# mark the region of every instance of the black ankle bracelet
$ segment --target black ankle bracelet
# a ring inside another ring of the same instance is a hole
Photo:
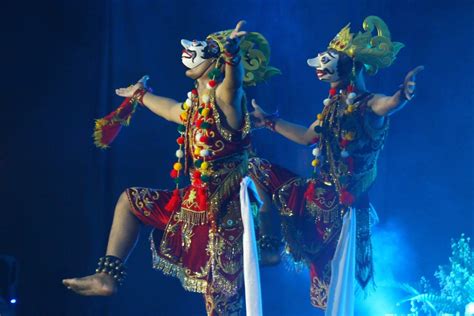
[[[125,269],[126,268],[123,262],[120,258],[113,256],[106,256],[99,258],[98,265],[95,273],[105,273],[111,276],[121,285],[125,279],[126,275]]]

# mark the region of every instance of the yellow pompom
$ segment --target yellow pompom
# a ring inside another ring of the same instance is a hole
[[[319,165],[319,160],[318,159],[314,159],[311,163],[313,167],[315,167]]]
[[[201,151],[201,149],[197,147],[196,147],[194,151],[194,155],[197,156],[199,156]]]
[[[188,115],[187,112],[182,112],[180,116],[183,121],[187,120]]]
[[[204,163],[203,161],[200,168],[203,170],[207,170],[209,166],[208,162],[204,161]]]
[[[173,169],[177,171],[180,171],[183,167],[181,163],[180,162],[176,162],[173,166]]]
[[[209,108],[204,108],[201,113],[201,114],[203,117],[207,117],[208,116],[210,112]]]
[[[317,114],[317,118],[320,122],[323,118],[323,115],[321,114]]]
[[[182,106],[184,110],[185,110],[189,109],[189,105],[187,103],[183,103],[183,106]]]
[[[344,137],[345,139],[350,141],[354,140],[354,138],[355,136],[353,132],[349,132],[347,133],[346,133]]]
[[[348,105],[347,110],[347,112],[352,113],[354,110],[354,106],[352,105]]]

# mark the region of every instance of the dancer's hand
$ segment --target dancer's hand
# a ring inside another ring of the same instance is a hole
[[[252,122],[252,127],[256,129],[265,127],[265,120],[269,115],[256,103],[255,99],[252,99],[251,102],[252,106],[255,110],[248,114],[250,114],[251,124]]]
[[[416,75],[423,70],[424,70],[424,66],[418,66],[409,72],[406,76],[404,82],[402,86],[402,93],[403,93],[406,100],[410,100],[415,96],[416,80]]]
[[[240,40],[248,33],[245,31],[241,31],[241,29],[246,23],[246,21],[242,20],[240,21],[239,21],[234,29],[229,36],[229,40],[238,44],[240,43]]]
[[[141,88],[147,88],[147,81],[149,80],[149,76],[145,75],[135,84],[129,86],[125,88],[120,88],[115,90],[116,94],[119,96],[127,98],[128,97],[132,97],[136,91],[137,90]]]

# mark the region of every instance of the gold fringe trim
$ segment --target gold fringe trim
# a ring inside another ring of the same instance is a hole
[[[135,113],[138,103],[132,100],[129,102],[133,102],[132,109],[130,113],[126,119],[119,119],[118,116],[123,109],[118,107],[114,116],[109,120],[103,118],[95,120],[94,130],[93,135],[94,143],[98,148],[102,149],[106,149],[110,147],[109,145],[102,142],[103,133],[102,132],[102,128],[110,124],[119,123],[123,126],[129,126],[131,119],[132,115]]]
[[[209,205],[208,210],[202,211],[196,211],[186,208],[181,207],[180,216],[180,220],[191,225],[205,225],[208,221],[208,213],[212,211],[215,215],[219,210],[223,202],[227,200],[235,191],[236,186],[238,188],[242,179],[248,173],[248,152],[246,152],[217,161],[213,161],[210,163],[228,163],[236,160],[240,161],[240,164],[227,174],[223,181],[211,195],[209,198]]]
[[[181,210],[179,216],[180,216],[180,220],[186,223],[194,225],[203,225],[207,223],[208,216],[207,211],[194,211],[187,208],[185,208],[181,207]]]
[[[158,255],[153,238],[153,230],[150,236],[151,250],[152,252],[153,268],[162,271],[166,275],[178,278],[180,281],[184,289],[191,292],[202,293],[206,293],[207,288],[208,284],[207,280],[194,278],[185,274],[185,269],[181,266],[177,264],[171,262]]]
[[[235,190],[235,188],[239,186],[242,179],[248,172],[248,153],[247,151],[243,153],[241,158],[242,160],[241,164],[238,166],[227,175],[223,182],[211,196],[209,210],[214,213],[218,212],[219,209],[223,201],[227,200],[230,196]]]
[[[103,138],[102,130],[101,128],[105,126],[107,124],[107,120],[103,119],[97,119],[95,122],[95,126],[93,135],[94,143],[98,148],[102,149],[106,149],[110,147],[106,144],[102,143],[102,136]]]

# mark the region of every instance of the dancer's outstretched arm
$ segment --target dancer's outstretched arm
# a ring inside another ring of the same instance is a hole
[[[242,122],[242,98],[244,94],[243,87],[243,78],[244,72],[243,67],[240,61],[239,52],[239,47],[241,39],[248,33],[240,30],[246,22],[240,20],[230,35],[226,47],[227,53],[234,56],[233,61],[228,61],[225,63],[224,78],[222,82],[216,90],[217,104],[224,114],[229,125],[235,129],[240,129]]]
[[[304,145],[309,145],[313,144],[316,137],[317,136],[314,130],[315,125],[316,126],[317,122],[315,121],[308,127],[290,122],[279,118],[273,118],[272,121],[273,126],[272,127],[275,131],[290,140],[296,143]],[[254,111],[250,113],[252,121],[254,128],[259,128],[266,127],[266,123],[271,116],[267,113],[258,105],[254,99],[252,99],[252,104]]]
[[[148,91],[143,98],[143,105],[150,109],[154,113],[169,121],[177,123],[181,123],[179,117],[181,111],[181,103],[173,99],[159,96],[155,95]],[[144,75],[137,83],[126,88],[120,88],[115,90],[116,94],[122,97],[132,97],[136,90],[142,88],[146,88],[146,84],[149,77]]]
[[[368,102],[368,106],[372,108],[373,112],[379,116],[384,117],[382,116],[390,115],[401,109],[406,105],[407,101],[411,100],[414,97],[416,81],[416,75],[424,69],[424,66],[419,66],[409,72],[406,76],[404,82],[396,93],[391,96],[387,96],[382,94],[377,94]]]

